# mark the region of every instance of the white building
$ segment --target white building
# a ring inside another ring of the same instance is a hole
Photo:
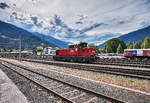
[[[45,55],[55,55],[56,53],[56,51],[57,47],[46,47],[45,49],[44,47],[42,54]]]

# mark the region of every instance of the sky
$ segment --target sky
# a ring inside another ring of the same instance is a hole
[[[17,26],[25,29],[32,32],[37,32],[57,38],[57,39],[69,42],[76,42],[83,41],[91,43],[100,44],[111,38],[120,36],[133,31],[146,27],[150,25],[150,0],[0,0],[0,20],[13,24]]]

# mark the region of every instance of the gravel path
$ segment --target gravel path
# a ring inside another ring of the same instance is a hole
[[[4,71],[11,80],[15,83],[22,93],[26,96],[29,101],[29,103],[65,103],[67,102],[63,102],[60,98],[56,96],[52,93],[51,93],[44,89],[34,83],[23,77],[11,70],[7,68],[0,64],[0,69]]]

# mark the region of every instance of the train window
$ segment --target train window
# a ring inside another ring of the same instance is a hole
[[[80,43],[79,46],[81,48],[87,47],[87,43]]]
[[[75,47],[75,45],[71,45],[70,44],[69,49],[74,49]]]

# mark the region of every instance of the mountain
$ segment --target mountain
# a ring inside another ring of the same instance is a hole
[[[6,23],[2,21],[0,21],[0,48],[16,49],[18,49],[19,45],[19,34],[21,34],[22,45],[22,49],[30,49],[34,48],[38,46],[40,46],[40,44],[44,42],[44,44],[48,46],[52,46],[55,47],[55,45],[51,43],[49,43],[45,41],[43,41],[39,38],[32,34],[32,33],[18,27],[8,23]]]
[[[67,47],[69,43],[70,42],[65,42],[54,38],[48,35],[45,35],[37,32],[33,32],[34,35],[41,39],[43,39],[49,43],[55,44],[57,47],[62,47],[67,48]]]
[[[143,42],[145,38],[145,37],[150,36],[150,26],[148,26],[148,27],[140,29],[136,31],[131,32],[127,34],[121,35],[123,36],[117,37],[121,40],[123,40],[127,45],[129,41],[130,43],[130,41],[135,43],[136,41],[141,40]],[[103,48],[105,44],[104,42],[103,44],[99,45],[99,48]]]
[[[134,42],[134,43],[139,40],[141,40],[143,42],[145,38],[145,37],[150,36],[150,26],[147,27],[142,29],[140,29],[136,31],[131,32],[127,34],[120,36],[119,39],[123,40],[127,45],[129,41]]]
[[[97,47],[101,48],[104,48],[104,46],[106,42],[101,44]]]

